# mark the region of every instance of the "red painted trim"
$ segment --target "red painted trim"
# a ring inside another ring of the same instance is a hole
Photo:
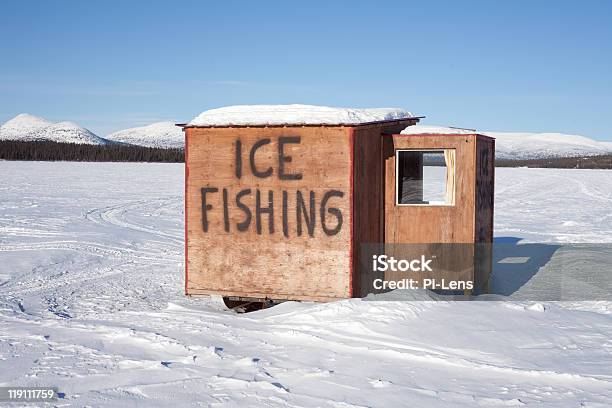
[[[355,211],[354,206],[354,132],[354,128],[349,128],[348,132],[350,151],[350,156],[349,154],[350,162],[349,182],[350,192],[350,218],[349,257],[349,297],[353,298],[354,292],[353,282],[354,278],[354,264],[353,260],[354,250],[354,226],[353,224]]]
[[[185,160],[184,191],[184,231],[185,249],[184,247],[185,255],[185,295],[189,294],[188,293],[188,178],[189,174],[188,159],[188,143],[187,130],[185,130],[185,139],[184,156]]]

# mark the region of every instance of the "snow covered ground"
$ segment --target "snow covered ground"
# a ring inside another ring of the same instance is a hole
[[[494,407],[499,406],[612,407],[612,302],[478,302],[366,301],[355,299],[324,304],[289,302],[264,311],[240,315],[224,310],[208,299],[186,299],[183,295],[183,165],[151,164],[0,162],[0,317],[0,385],[57,385],[63,394],[57,405],[94,406],[134,406],[401,407]],[[612,172],[592,170],[504,169],[496,169],[496,236],[502,239],[552,243],[583,242],[612,242]]]

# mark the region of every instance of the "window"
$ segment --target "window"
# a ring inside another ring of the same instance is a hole
[[[454,205],[455,199],[455,149],[435,149],[431,150],[396,150],[396,205]]]

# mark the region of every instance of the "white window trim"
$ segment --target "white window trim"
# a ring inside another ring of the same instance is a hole
[[[399,190],[398,185],[399,177],[398,179],[399,169],[399,152],[420,152],[443,153],[447,150],[455,150],[455,168],[453,172],[453,186],[455,190],[453,196],[456,197],[456,170],[457,166],[456,161],[456,148],[434,148],[430,149],[426,148],[421,149],[395,149],[395,178],[394,182],[395,194],[395,205],[405,207],[403,206],[422,207],[451,207],[455,206],[455,200],[453,200],[453,203],[447,204],[407,204],[399,203]]]

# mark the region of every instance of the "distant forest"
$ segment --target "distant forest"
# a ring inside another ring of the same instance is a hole
[[[545,159],[512,160],[496,159],[495,164],[496,167],[518,167],[541,168],[595,169],[612,169],[612,155],[597,155],[599,156],[579,157],[551,158]]]
[[[0,160],[48,161],[72,161],[95,162],[184,162],[184,151],[180,149],[153,148],[123,144],[101,145],[95,145],[68,143],[62,143],[50,141],[0,141]]]

